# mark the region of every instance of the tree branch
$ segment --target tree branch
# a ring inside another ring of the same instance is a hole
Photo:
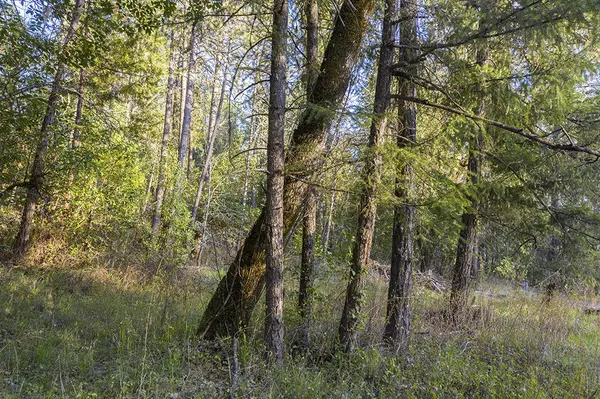
[[[399,100],[407,101],[447,111],[474,120],[480,121],[503,130],[509,131],[527,139],[546,146],[555,150],[585,153],[600,158],[600,151],[595,150],[582,146],[574,144],[556,144],[537,135],[526,132],[525,129],[509,125],[479,116],[451,107],[441,104],[431,102],[427,100],[415,97],[402,96],[398,95],[391,95],[391,98]]]

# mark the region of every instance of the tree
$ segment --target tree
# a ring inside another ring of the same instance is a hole
[[[374,107],[368,143],[369,150],[363,171],[364,186],[361,195],[357,230],[351,263],[350,278],[346,292],[346,297],[339,329],[339,340],[343,350],[347,352],[352,351],[356,343],[358,325],[360,318],[363,284],[363,279],[368,267],[376,214],[377,200],[377,192],[381,170],[381,147],[387,127],[387,112],[390,101],[391,79],[391,67],[393,63],[395,30],[393,20],[396,13],[396,0],[387,0],[382,28],[380,51],[374,102]]]
[[[167,90],[165,100],[165,110],[161,148],[159,162],[159,173],[155,195],[155,204],[151,227],[152,234],[156,236],[159,233],[162,208],[165,194],[166,184],[166,173],[169,137],[172,124],[173,114],[173,101],[175,84],[174,67],[175,58],[174,49],[174,40],[172,31],[170,41],[171,53],[169,57],[169,64],[167,86]]]
[[[461,216],[462,227],[459,236],[456,253],[456,260],[453,271],[450,298],[450,309],[452,317],[456,319],[462,313],[466,311],[468,297],[477,239],[478,210],[479,204],[476,189],[480,180],[484,135],[484,128],[482,124],[473,123],[472,139],[469,145],[467,175],[474,192],[466,196],[470,202],[469,210]],[[486,95],[484,86],[484,82],[477,82],[474,91],[476,95],[476,106],[473,114],[481,118],[485,116]],[[484,67],[488,58],[488,52],[484,43],[476,45],[475,54],[476,65],[480,68]],[[480,5],[483,11],[491,9],[494,2],[483,0]],[[481,25],[485,25],[485,21],[482,21]]]
[[[351,72],[358,57],[364,34],[375,4],[374,0],[362,0],[351,2],[346,1],[341,8],[324,55],[319,74],[307,108],[303,113],[295,130],[285,159],[286,175],[284,186],[284,232],[289,231],[305,197],[307,188],[306,181],[310,180],[320,156],[326,132],[334,118],[335,112],[347,89]],[[200,322],[198,333],[208,339],[233,334],[241,327],[247,326],[254,307],[263,289],[265,264],[264,250],[265,246],[264,209],[245,239],[226,275],[220,282]]]
[[[303,221],[302,240],[302,248],[300,272],[299,297],[299,304],[300,316],[304,319],[303,332],[303,343],[306,347],[310,345],[310,324],[312,296],[312,288],[314,276],[316,220],[317,216],[317,195],[315,187],[311,186],[306,197]],[[312,89],[316,81],[318,74],[318,58],[319,54],[318,41],[318,32],[319,12],[317,0],[307,0],[305,4],[305,11],[307,28],[306,29],[306,46],[307,60],[305,68],[306,84],[306,98],[310,98]]]
[[[384,339],[403,347],[406,343],[410,332],[410,322],[411,318],[410,297],[412,293],[412,278],[414,259],[415,208],[412,204],[414,193],[413,165],[409,159],[397,172],[395,194],[397,203],[394,207],[391,265]],[[413,0],[402,0],[400,7],[400,43],[407,46],[400,49],[400,60],[409,60],[415,57],[415,51],[409,47],[417,45],[417,2]],[[399,100],[398,105],[398,119],[397,146],[400,151],[405,148],[416,144],[417,122],[417,111],[415,103]],[[416,97],[417,93],[416,86],[412,80],[418,72],[415,64],[409,64],[401,71],[398,83],[400,95]]]
[[[59,61],[55,73],[47,103],[46,111],[41,125],[40,134],[40,139],[36,149],[28,183],[25,204],[23,209],[19,231],[15,239],[13,246],[14,255],[16,259],[21,259],[26,255],[30,247],[31,241],[31,233],[38,201],[40,197],[45,175],[45,156],[49,145],[52,132],[50,128],[54,121],[56,110],[61,94],[61,84],[64,78],[67,66],[63,61]],[[80,19],[85,2],[85,0],[76,0],[68,28],[62,43],[62,47],[66,48],[73,39],[78,28]]]
[[[267,158],[267,170],[266,241],[266,287],[265,345],[268,357],[274,359],[281,367],[283,359],[283,337],[284,333],[283,316],[283,256],[284,234],[284,198],[283,194],[284,184],[284,127],[285,119],[287,42],[288,7],[287,0],[275,0],[273,7],[273,19],[271,53],[271,66]]]
[[[187,80],[185,94],[185,98],[179,145],[178,156],[178,162],[180,167],[181,173],[180,179],[182,179],[186,172],[187,168],[188,153],[191,137],[191,132],[192,114],[194,102],[195,77],[196,69],[197,34],[197,20],[192,25],[190,36],[189,50],[190,52],[188,66]]]
[[[217,130],[220,121],[222,108],[226,90],[227,69],[225,68],[223,73],[223,77],[219,99],[215,115],[213,120],[212,97],[211,100],[211,107],[209,117],[209,122],[207,136],[207,146],[204,165],[202,171],[199,181],[192,211],[191,222],[193,223],[197,220],[197,215],[204,184],[209,177],[213,153]],[[217,74],[221,65],[218,59],[217,61],[214,74],[216,86]]]

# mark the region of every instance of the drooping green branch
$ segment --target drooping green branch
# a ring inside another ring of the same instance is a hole
[[[555,150],[573,152],[578,152],[592,155],[597,158],[600,158],[600,151],[591,149],[585,146],[578,145],[572,142],[569,144],[560,144],[554,143],[544,138],[532,133],[528,133],[526,129],[513,126],[463,111],[459,109],[429,101],[421,98],[392,95],[393,99],[413,102],[414,103],[447,111],[474,120],[480,121],[503,130],[509,131],[527,139],[546,146]]]

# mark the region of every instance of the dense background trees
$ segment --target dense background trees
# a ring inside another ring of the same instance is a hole
[[[495,0],[467,1],[414,1],[276,2],[276,10],[289,11],[288,27],[271,3],[226,1],[0,1],[0,250],[6,266],[88,267],[102,264],[116,270],[134,268],[149,276],[173,277],[192,267],[220,281],[208,303],[201,305],[197,339],[225,337],[263,322],[254,310],[266,284],[266,267],[285,261],[286,310],[299,309],[302,329],[287,342],[310,348],[312,303],[325,294],[336,294],[341,321],[337,338],[347,352],[360,345],[359,332],[364,327],[365,275],[375,268],[389,274],[388,304],[379,303],[386,328],[378,333],[393,347],[405,347],[410,337],[413,273],[429,271],[453,282],[440,307],[448,311],[442,319],[457,322],[469,311],[472,288],[494,276],[544,287],[551,283],[563,290],[598,290],[600,233],[598,173],[600,110],[598,84],[600,9],[596,1]],[[280,135],[283,131],[286,150],[283,176]],[[280,360],[281,344],[267,343]],[[267,325],[283,324],[279,312]]]

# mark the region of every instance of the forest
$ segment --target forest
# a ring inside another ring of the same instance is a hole
[[[596,398],[600,391],[600,0],[0,0],[0,398]]]

